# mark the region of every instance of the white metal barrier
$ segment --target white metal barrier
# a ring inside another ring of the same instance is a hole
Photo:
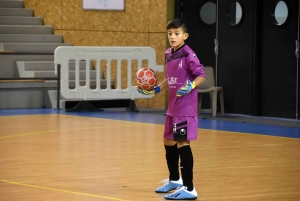
[[[90,47],[82,46],[62,46],[55,49],[54,57],[55,69],[55,74],[57,74],[57,66],[60,65],[61,73],[61,94],[64,98],[72,100],[102,100],[125,99],[129,99],[131,100],[143,98],[151,98],[154,96],[148,96],[137,93],[136,86],[132,86],[132,81],[135,77],[132,77],[132,62],[130,61],[136,60],[138,65],[138,69],[142,68],[142,60],[148,60],[148,66],[154,70],[159,72],[163,71],[163,65],[156,65],[156,53],[154,49],[150,47],[109,47],[101,46],[103,47],[89,46]],[[101,90],[100,71],[100,62],[105,59],[107,62],[106,84],[107,88]],[[127,79],[127,88],[122,90],[121,86],[122,79],[121,74],[121,61],[125,60],[128,60]],[[75,60],[75,88],[69,89],[69,60]],[[117,85],[115,89],[111,89],[111,60],[117,60]],[[89,65],[90,61],[96,61],[96,85],[95,89],[91,89],[90,84],[90,71]],[[80,60],[85,60],[86,64],[85,79],[86,79],[85,86],[80,86],[79,65]]]

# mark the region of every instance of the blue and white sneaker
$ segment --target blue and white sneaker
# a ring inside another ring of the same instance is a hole
[[[163,186],[156,189],[155,192],[158,193],[166,193],[179,187],[183,185],[183,182],[181,178],[177,181],[175,181],[167,179],[162,180],[160,183],[164,183],[164,185]]]
[[[180,186],[182,187],[178,187],[175,191],[175,192],[172,193],[165,196],[164,197],[165,199],[170,200],[196,200],[197,198],[197,193],[195,189],[195,187],[192,191],[188,191],[186,186]]]

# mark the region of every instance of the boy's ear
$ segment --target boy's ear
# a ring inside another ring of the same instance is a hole
[[[185,41],[189,36],[189,34],[188,33],[184,33],[183,37]]]

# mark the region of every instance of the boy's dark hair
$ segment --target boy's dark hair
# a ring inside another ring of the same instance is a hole
[[[176,19],[169,21],[167,24],[166,29],[168,30],[172,28],[177,29],[181,27],[183,30],[183,31],[187,33],[187,27],[184,20],[182,19]]]

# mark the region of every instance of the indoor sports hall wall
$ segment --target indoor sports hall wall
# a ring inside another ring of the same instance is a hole
[[[112,11],[82,10],[82,0],[24,0],[24,4],[26,8],[32,8],[34,11],[34,16],[38,16],[43,17],[45,25],[52,25],[54,30],[54,34],[62,35],[65,43],[71,43],[75,46],[149,46],[155,48],[157,55],[157,65],[164,65],[164,53],[167,47],[165,28],[167,20],[167,6],[168,0],[125,0],[125,11]],[[165,107],[165,92],[161,92],[152,99],[143,99],[135,101],[138,107],[157,108],[161,109]],[[164,73],[159,73],[159,82],[163,80]]]

